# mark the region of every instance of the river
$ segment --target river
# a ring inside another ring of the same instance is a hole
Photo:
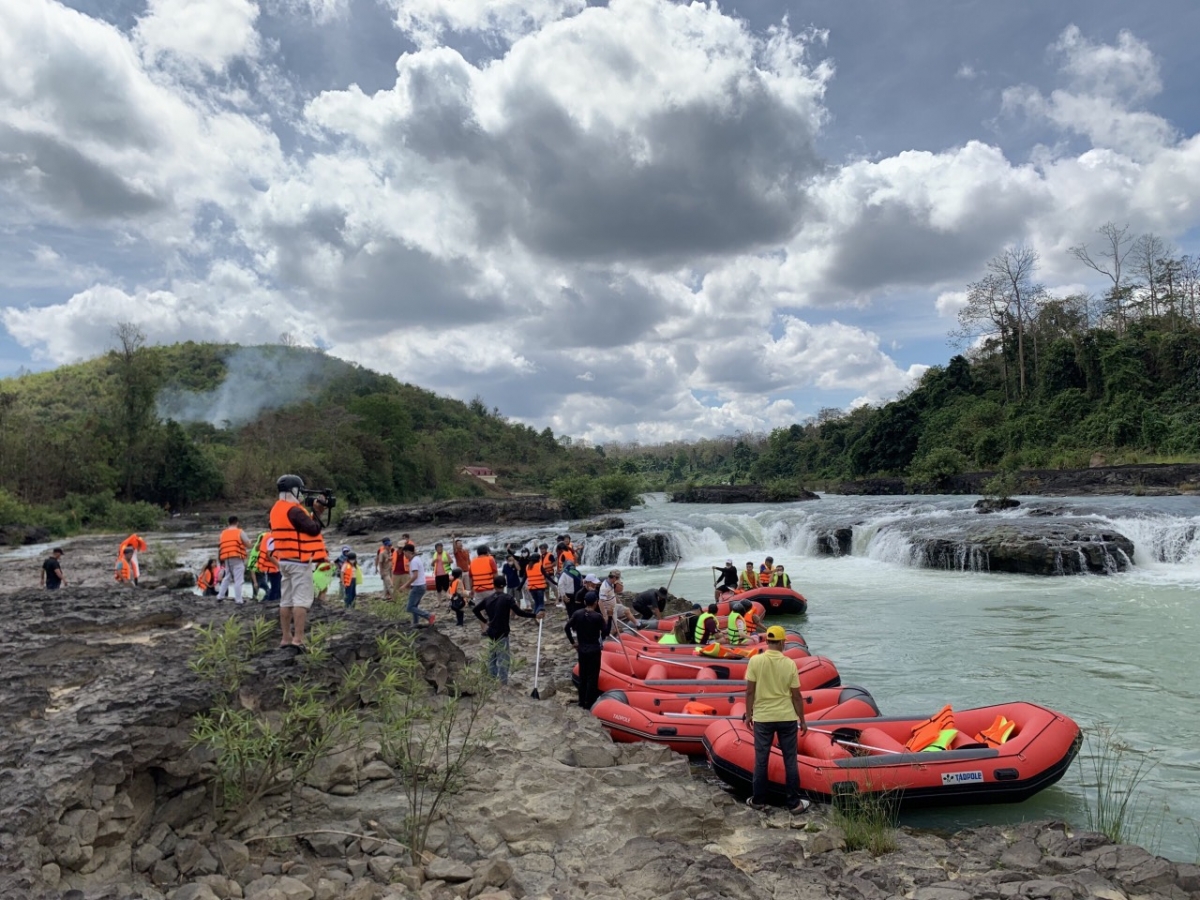
[[[631,532],[644,528],[674,535],[682,558],[670,590],[698,601],[711,597],[712,567],[731,557],[739,569],[768,555],[785,564],[796,586],[809,600],[809,614],[795,621],[813,650],[836,661],[844,682],[869,688],[885,714],[930,714],[948,702],[960,708],[1024,699],[1062,711],[1087,728],[1108,722],[1129,746],[1128,761],[1152,764],[1134,806],[1135,840],[1179,861],[1200,857],[1200,715],[1200,646],[1200,497],[1023,498],[1023,508],[996,517],[1027,518],[1029,505],[1053,508],[1052,522],[1097,517],[1135,542],[1134,566],[1124,574],[1039,577],[919,568],[907,536],[932,530],[948,536],[979,516],[970,509],[975,497],[827,497],[808,503],[728,506],[668,504],[661,495],[648,495],[646,505],[624,516]],[[906,824],[941,828],[1056,816],[1081,826],[1086,819],[1079,762],[1061,782],[1024,804],[905,814]],[[816,534],[824,525],[850,521],[857,523],[850,556],[818,556]],[[667,583],[673,567],[631,567],[628,547],[621,565],[627,590],[639,590]],[[585,547],[585,561],[597,551]]]

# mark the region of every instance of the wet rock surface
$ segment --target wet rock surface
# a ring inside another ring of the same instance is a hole
[[[186,666],[200,624],[275,610],[223,605],[185,593],[82,588],[50,594],[29,589],[5,596],[0,641],[5,676],[0,692],[0,898],[220,900],[497,900],[591,898],[618,900],[774,900],[812,898],[945,900],[1190,898],[1200,893],[1200,869],[1053,822],[971,829],[949,836],[899,830],[897,850],[877,858],[846,848],[845,837],[820,806],[804,817],[754,812],[676,755],[652,745],[616,745],[577,704],[569,681],[572,657],[561,633],[565,612],[552,605],[544,627],[538,701],[530,698],[538,627],[524,618],[513,625],[514,675],[485,713],[487,744],[471,761],[465,789],[450,798],[430,829],[429,854],[414,864],[394,838],[406,813],[395,774],[368,741],[335,754],[298,786],[234,828],[214,817],[209,756],[189,744],[190,719],[213,699]],[[484,648],[476,621],[458,627],[442,607],[437,625],[419,632],[426,678],[442,684]],[[340,621],[326,677],[373,655],[375,636],[395,628],[368,613],[334,608],[317,609],[315,621]],[[242,702],[270,710],[299,664],[295,652],[271,649],[255,659]]]

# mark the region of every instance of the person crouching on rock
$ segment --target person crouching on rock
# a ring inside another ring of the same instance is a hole
[[[131,545],[123,548],[121,557],[116,561],[114,576],[117,583],[137,585],[138,577],[133,559],[134,555],[134,549]]]
[[[599,695],[599,685],[603,640],[610,635],[613,620],[603,617],[598,608],[598,595],[595,591],[586,593],[584,599],[585,607],[575,612],[566,623],[564,630],[571,645],[577,650],[579,669],[579,705],[584,709],[590,709]]]
[[[205,597],[215,597],[217,593],[216,587],[218,566],[215,558],[209,558],[197,578],[197,588],[201,591],[201,595]]]
[[[493,579],[494,592],[477,601],[473,607],[473,613],[484,625],[481,632],[489,641],[488,665],[489,673],[503,684],[507,686],[510,662],[510,615],[516,615],[520,617],[541,620],[545,615],[544,611],[536,613],[524,610],[513,596],[505,592],[506,583],[503,575],[495,575]]]

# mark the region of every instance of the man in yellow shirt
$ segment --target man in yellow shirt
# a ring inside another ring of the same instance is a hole
[[[755,750],[752,796],[747,799],[747,805],[759,810],[767,809],[768,761],[773,740],[777,740],[783,759],[786,782],[786,806],[794,815],[809,809],[810,803],[801,797],[797,752],[798,734],[806,734],[807,728],[804,718],[798,671],[793,660],[783,655],[786,633],[783,627],[775,625],[766,630],[767,650],[749,659],[745,678],[747,682],[745,723],[753,730]]]

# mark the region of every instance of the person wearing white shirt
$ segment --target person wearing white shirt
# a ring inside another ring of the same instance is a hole
[[[415,546],[408,544],[402,549],[408,565],[407,581],[400,585],[398,591],[406,587],[410,589],[406,610],[412,615],[412,622],[414,626],[419,625],[422,618],[426,619],[430,625],[435,623],[435,615],[420,608],[420,602],[426,592],[426,564],[423,558],[416,554]]]

